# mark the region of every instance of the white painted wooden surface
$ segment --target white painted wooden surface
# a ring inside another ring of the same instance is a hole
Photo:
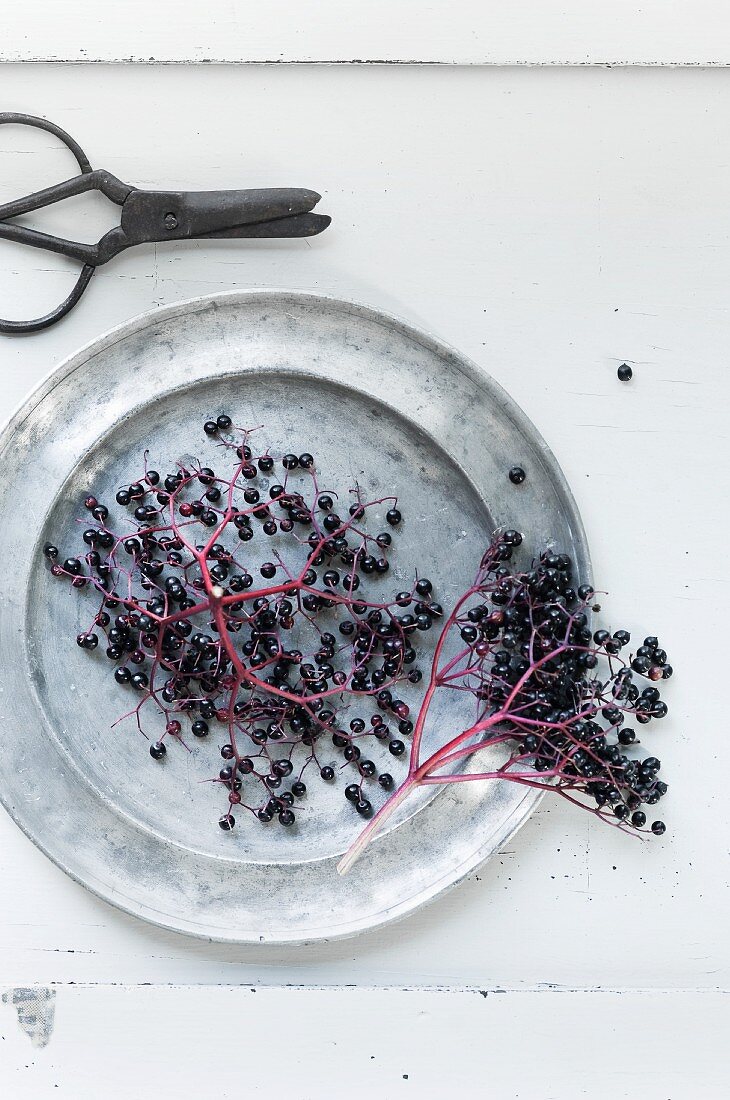
[[[246,950],[187,941],[120,915],[65,878],[0,814],[0,986],[58,983],[57,1050],[6,1054],[18,1040],[10,1006],[0,1006],[0,1080],[10,1097],[44,1097],[57,1064],[68,1096],[94,1095],[95,1035],[138,1035],[152,1083],[162,1065],[203,1089],[205,1060],[218,1048],[214,1028],[239,1018],[203,989],[162,1006],[139,993],[75,992],[66,983],[455,985],[516,991],[487,999],[486,1027],[474,1035],[466,1096],[483,1096],[483,1074],[501,1072],[488,1037],[495,1026],[520,1072],[494,1096],[721,1096],[714,1029],[721,1002],[709,991],[729,988],[727,817],[725,790],[726,723],[721,646],[709,685],[703,643],[719,639],[728,615],[728,348],[730,344],[730,75],[727,71],[582,69],[0,66],[0,109],[46,113],[80,140],[93,162],[142,187],[209,187],[290,184],[319,188],[333,227],[314,241],[171,245],[130,251],[99,272],[78,311],[43,335],[0,342],[3,416],[61,358],[108,327],[155,305],[234,286],[292,286],[350,297],[393,311],[460,347],[511,391],[552,445],[579,499],[613,624],[659,633],[678,672],[668,692],[671,715],[653,737],[673,790],[661,810],[670,832],[646,845],[616,835],[560,805],[545,805],[503,854],[456,891],[405,923],[359,940],[300,950]],[[376,1001],[387,1049],[418,1054],[436,1095],[448,1062],[436,1055],[430,1027],[442,1020],[457,1051],[460,1022],[486,1006],[477,996],[426,1013],[392,992]],[[73,277],[65,260],[0,244],[0,315],[36,314],[63,297]],[[0,127],[0,200],[70,174],[69,157],[47,136]],[[365,993],[347,1003],[354,1022],[335,1050],[321,1037],[306,1050],[293,1007],[280,1007],[283,1034],[293,1034],[304,1080],[312,1085],[310,1051],[336,1067],[351,1096],[366,1095],[343,1076],[363,1053],[358,1012],[373,1011]],[[585,1018],[594,1019],[619,1062],[612,1068],[595,1052],[593,1077],[554,1057],[544,1089],[534,1075],[575,1026],[583,1066]],[[114,207],[88,197],[46,214],[35,223],[90,240],[119,216]],[[562,989],[673,989],[658,1001],[631,994],[527,1000],[551,984]],[[371,1077],[369,1095],[398,1096],[403,1083]],[[180,1055],[203,1030],[205,1056],[198,1067]],[[631,385],[618,384],[614,370],[625,359],[636,367]],[[99,1042],[113,1080],[123,1056]],[[340,1020],[343,1002],[333,993],[323,1018]],[[651,1076],[658,1050],[674,1076]],[[80,1053],[82,1026],[87,1027],[88,1082]],[[393,1052],[386,1072],[410,1071]],[[153,1095],[127,1085],[118,1095]],[[311,992],[311,1020],[321,1008]],[[244,1023],[238,1053],[246,1059]]]
[[[129,0],[116,4],[86,0],[4,0],[0,59],[49,61],[232,62],[425,62],[459,64],[645,64],[726,65],[730,63],[730,14],[725,0],[534,0],[326,0],[209,0],[203,5],[172,0]]]
[[[637,1100],[724,1100],[727,1096],[723,995],[662,993],[480,993],[449,990],[380,991],[375,989],[306,990],[300,989],[68,987],[57,990],[52,1000],[35,1002],[36,1021],[29,1019],[28,998],[16,991],[16,1004],[0,1005],[0,1079],[10,1100],[97,1100],[101,1096],[139,1100],[262,1097],[283,1093],[299,1100],[339,1100],[350,1098],[442,1100],[446,1098],[516,1100]],[[52,1022],[44,1034],[44,1006]]]

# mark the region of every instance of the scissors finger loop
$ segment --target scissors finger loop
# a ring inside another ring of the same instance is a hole
[[[54,324],[69,312],[76,305],[87,286],[95,269],[92,265],[85,263],[71,292],[63,302],[48,314],[30,321],[16,321],[0,319],[0,333],[9,334],[31,333],[40,331]],[[72,137],[58,125],[37,116],[13,112],[0,112],[0,125],[8,124],[25,125],[45,131],[58,138],[73,154],[83,175],[92,173],[91,165],[84,151]],[[13,212],[6,213],[6,217],[15,215],[24,211],[18,210]]]
[[[54,324],[68,313],[77,304],[95,271],[95,267],[89,264],[85,264],[73,289],[67,298],[51,312],[39,318],[29,321],[16,321],[0,319],[0,333],[11,334],[34,333],[42,330]]]
[[[37,116],[12,112],[0,112],[0,125],[7,124],[25,125],[43,130],[55,136],[65,144],[75,157],[82,173],[88,173],[92,171],[90,163],[84,152],[76,141],[58,125]]]

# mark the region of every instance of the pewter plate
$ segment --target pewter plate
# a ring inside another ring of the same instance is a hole
[[[572,552],[585,579],[589,574],[588,552],[578,511],[556,461],[531,423],[497,384],[460,354],[395,318],[356,304],[288,291],[250,291],[199,298],[146,314],[106,334],[67,360],[34,391],[1,433],[0,622],[0,798],[23,831],[67,873],[113,905],[164,927],[204,938],[241,943],[298,943],[352,935],[402,917],[453,885],[499,849],[526,819],[538,800],[535,792],[505,783],[461,783],[414,798],[347,876],[339,877],[335,864],[363,824],[342,797],[343,776],[333,788],[314,781],[293,829],[262,827],[245,815],[231,834],[217,828],[221,788],[205,781],[218,770],[221,736],[169,752],[163,767],[151,762],[146,742],[133,723],[112,726],[127,707],[101,652],[91,656],[74,646],[75,634],[89,623],[86,600],[51,579],[39,553],[47,537],[61,542],[80,514],[79,501],[89,492],[106,501],[137,472],[143,449],[161,470],[191,451],[209,458],[201,421],[225,410],[240,424],[258,425],[273,450],[313,451],[324,478],[345,488],[357,482],[373,497],[397,492],[405,515],[396,556],[405,579],[414,565],[432,578],[444,606],[470,582],[490,533],[503,524],[525,532],[525,554],[547,543]],[[466,696],[456,693],[439,702],[430,728],[460,728]],[[524,485],[512,486],[506,471],[517,462],[528,471]],[[385,757],[397,778],[404,763]]]

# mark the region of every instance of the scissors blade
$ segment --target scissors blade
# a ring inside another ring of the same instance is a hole
[[[310,213],[283,217],[261,222],[247,224],[204,234],[203,239],[254,238],[288,238],[314,236],[324,231],[331,223],[331,216]]]
[[[303,235],[295,219],[309,213],[321,197],[317,192],[300,188],[270,188],[233,191],[189,192],[159,192],[134,190],[123,204],[121,223],[128,242],[133,244],[142,242],[202,238],[221,233],[228,235],[245,227],[282,220],[275,236],[287,236],[286,222],[296,235]],[[238,236],[258,235],[265,236],[271,233],[247,234],[241,231]]]

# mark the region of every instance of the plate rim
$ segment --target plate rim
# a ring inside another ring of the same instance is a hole
[[[0,458],[8,445],[17,419],[35,411],[40,402],[75,371],[121,341],[154,325],[207,309],[266,299],[280,303],[286,299],[326,306],[330,310],[343,311],[392,329],[442,358],[492,397],[519,430],[526,433],[533,447],[549,468],[556,493],[570,518],[571,525],[589,582],[592,576],[591,557],[582,517],[563,469],[539,429],[510,394],[484,367],[432,332],[385,309],[337,295],[281,286],[229,290],[196,296],[146,310],[102,332],[52,366],[18,402],[0,424]],[[529,788],[498,831],[483,840],[446,881],[422,888],[379,914],[376,919],[367,916],[362,923],[349,921],[343,929],[318,930],[300,937],[279,933],[265,939],[242,936],[234,926],[229,933],[212,934],[175,915],[162,914],[144,901],[114,896],[114,891],[86,880],[59,855],[55,855],[9,802],[4,786],[0,784],[0,803],[24,835],[64,873],[111,907],[167,930],[205,941],[244,946],[299,946],[340,940],[375,931],[403,919],[449,892],[490,858],[522,828],[546,794]]]

